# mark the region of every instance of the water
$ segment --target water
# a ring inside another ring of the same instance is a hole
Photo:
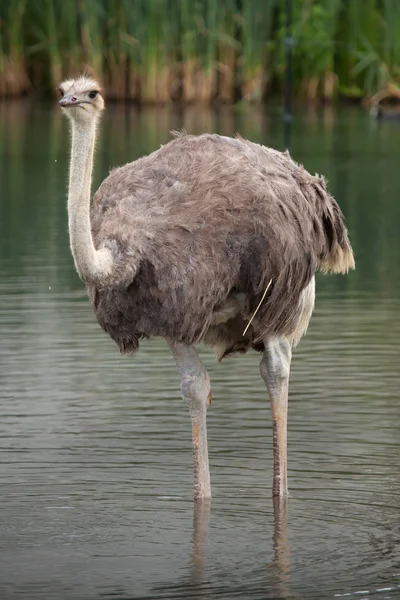
[[[239,598],[250,599],[400,598],[400,373],[400,248],[398,236],[400,218],[399,127],[393,122],[377,127],[359,109],[298,115],[292,130],[292,154],[311,171],[325,174],[346,215],[357,260],[357,270],[348,277],[317,277],[317,306],[307,337],[303,339],[294,357],[291,382],[289,426],[289,481],[291,496],[287,506],[274,506],[270,494],[272,474],[272,440],[269,407],[255,353],[216,363],[208,350],[201,351],[212,380],[213,400],[208,419],[213,499],[211,505],[192,505],[191,435],[188,411],[180,398],[178,378],[171,356],[162,340],[143,344],[135,358],[122,357],[96,323],[69,254],[65,202],[69,144],[66,123],[48,107],[15,103],[0,105],[0,461],[0,597],[40,599]],[[253,140],[283,148],[282,121],[255,110],[236,114],[228,108],[212,113],[196,109],[181,113],[165,110],[135,111],[111,106],[105,117],[96,163],[97,185],[110,168],[152,150],[168,139],[168,129],[186,127],[190,132],[217,131],[229,135],[237,131]]]

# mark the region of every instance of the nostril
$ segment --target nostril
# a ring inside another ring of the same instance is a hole
[[[71,100],[72,102],[76,102],[77,100],[77,98],[76,97],[72,97]]]

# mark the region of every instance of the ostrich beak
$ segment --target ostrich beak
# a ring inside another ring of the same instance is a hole
[[[62,97],[59,102],[60,106],[65,107],[77,105],[79,105],[79,101],[78,100],[75,96],[71,95],[66,95]]]

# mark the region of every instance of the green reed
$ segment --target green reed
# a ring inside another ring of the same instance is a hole
[[[237,100],[260,101],[283,89],[285,65],[285,0],[111,0],[0,0],[0,96],[18,96],[33,90],[47,93],[54,89],[61,78],[87,70],[102,80],[111,99],[161,104],[177,101],[188,103],[217,101],[231,103]],[[313,101],[322,98],[330,100],[337,94],[363,97],[400,81],[400,0],[293,0],[293,71],[295,92]]]
[[[240,15],[241,37],[241,51],[239,63],[239,79],[241,95],[244,100],[262,100],[272,75],[272,51],[275,46],[273,36],[274,19],[278,2],[274,0],[267,2],[260,0],[242,0],[242,11]]]

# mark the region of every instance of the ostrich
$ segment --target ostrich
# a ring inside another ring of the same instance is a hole
[[[140,339],[161,336],[167,340],[179,371],[182,395],[189,408],[192,426],[194,499],[211,498],[206,425],[206,413],[211,400],[210,378],[194,347],[203,342],[213,347],[218,359],[253,349],[262,353],[260,370],[271,400],[273,428],[273,496],[287,496],[287,427],[288,385],[292,350],[306,330],[314,307],[316,270],[343,274],[354,267],[354,258],[341,210],[327,190],[324,178],[311,175],[288,155],[243,139],[207,134],[196,136],[178,132],[171,141],[151,154],[113,170],[103,182],[91,201],[91,182],[96,134],[104,103],[99,83],[84,76],[60,84],[60,104],[71,125],[72,139],[68,200],[70,244],[77,272],[86,285],[89,298],[100,325],[118,345],[122,354],[137,352]]]

